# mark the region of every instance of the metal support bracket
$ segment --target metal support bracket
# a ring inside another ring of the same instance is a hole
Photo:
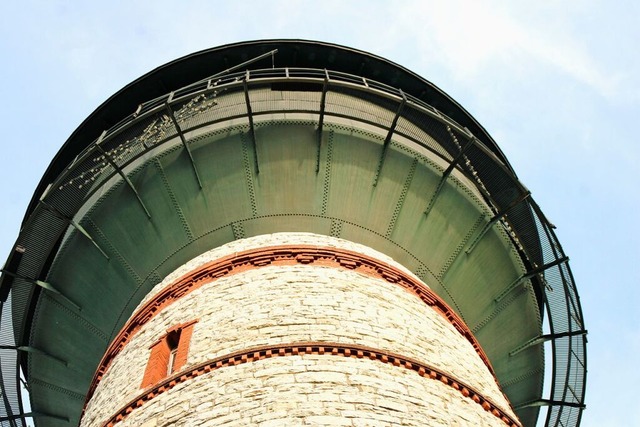
[[[0,272],[8,275],[15,278],[21,279],[27,282],[40,287],[46,290],[58,295],[70,304],[79,310],[81,310],[81,307],[67,297],[50,284],[46,282],[35,279],[28,278],[18,274],[2,269],[1,268]]]
[[[472,252],[475,247],[479,242],[492,227],[505,216],[508,212],[530,196],[530,192],[527,191],[520,196],[506,208],[499,212],[492,218],[488,222],[474,240],[465,251],[467,255]]]
[[[379,161],[374,179],[373,187],[377,186],[378,180],[384,163],[390,142],[396,127],[399,119],[403,111],[407,101],[407,98],[404,92],[399,88],[399,92],[402,98],[397,110],[394,118],[390,126],[386,137],[384,141],[381,155]]]
[[[440,179],[435,191],[430,200],[424,212],[424,216],[428,216],[436,201],[447,179],[457,165],[463,157],[467,149],[471,146],[476,142],[476,138],[473,136],[471,136],[467,144],[462,148],[460,152],[452,161],[444,172]]]
[[[100,252],[108,261],[110,258],[106,253],[98,244],[86,230],[80,224],[76,222],[71,218],[67,217],[54,207],[48,204],[41,199],[39,202],[43,207],[45,209],[52,213],[55,216],[67,222],[70,226],[74,228],[89,240]]]
[[[573,402],[558,401],[546,399],[539,399],[537,400],[514,406],[514,410],[518,411],[518,410],[530,407],[553,406],[564,406],[584,409],[587,406],[581,403]]]
[[[569,258],[565,256],[535,269],[529,272],[524,274],[517,279],[508,286],[499,296],[495,298],[495,302],[498,303],[509,293],[519,285],[523,283],[528,279],[533,277],[552,267],[560,264],[569,260]]]
[[[278,53],[278,49],[274,49],[256,57],[226,69],[211,76],[205,79],[198,82],[201,82],[228,74],[234,71],[256,62],[267,57],[271,57],[272,61],[272,67],[274,64],[275,59],[275,54]]]
[[[0,417],[0,422],[9,421],[14,421],[20,419],[27,418],[31,418],[42,417],[51,418],[67,422],[69,421],[69,418],[57,415],[40,412],[34,412],[36,411],[32,412],[8,416]]]
[[[278,53],[278,48],[264,53],[253,58],[231,67],[209,76],[205,78],[194,82],[182,88],[184,89],[192,87],[197,86],[207,81],[207,88],[210,89],[211,87],[211,81],[217,78],[225,75],[254,63],[270,56],[272,60],[272,68],[274,68],[275,62],[275,54]],[[150,102],[147,102],[142,105],[148,104]]]
[[[316,170],[316,174],[319,173],[320,165],[321,142],[322,140],[323,126],[325,111],[326,94],[328,89],[329,81],[329,75],[327,70],[325,68],[325,78],[323,86],[320,104],[320,108],[319,121],[317,133],[317,151]]]
[[[50,354],[40,349],[34,347],[28,346],[12,346],[0,345],[0,349],[6,349],[19,351],[37,354],[41,355],[56,361],[64,365],[64,366],[68,366],[68,362],[64,360]]]
[[[173,98],[174,92],[171,92],[168,99],[165,103],[165,107],[175,127],[184,148],[188,156],[194,172],[199,188],[201,189],[203,188],[201,180],[193,158],[192,154],[188,145],[186,139],[182,130],[178,123],[173,110],[170,105],[170,103]]]
[[[244,91],[247,110],[247,115],[249,120],[250,130],[250,134],[253,146],[254,152],[254,158],[255,168],[256,174],[259,174],[259,169],[258,156],[253,116],[248,89],[248,83],[250,76],[249,70],[247,70],[246,75],[244,81]]]
[[[148,218],[151,219],[151,216],[148,210],[144,204],[140,196],[132,182],[130,180],[119,167],[111,158],[102,147],[100,144],[103,138],[107,131],[103,131],[103,132],[98,140],[95,145],[98,150],[105,156],[105,158],[109,163],[123,179],[134,193],[137,199],[144,211]]]
[[[577,331],[572,331],[563,333],[555,334],[548,334],[539,336],[528,341],[518,347],[510,352],[508,356],[512,357],[516,355],[526,349],[543,343],[550,340],[554,340],[560,338],[573,336],[586,335],[588,330],[579,330]]]

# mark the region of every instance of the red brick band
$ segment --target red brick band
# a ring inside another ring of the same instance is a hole
[[[462,319],[436,294],[422,283],[398,268],[372,257],[351,251],[332,247],[320,247],[307,245],[258,248],[223,257],[197,268],[166,287],[134,313],[107,350],[95,374],[87,394],[85,406],[92,396],[100,380],[115,357],[141,328],[167,306],[200,287],[222,277],[234,274],[251,269],[268,265],[282,265],[309,264],[354,270],[371,277],[380,278],[400,286],[414,294],[449,321],[472,345],[495,378],[495,374],[489,360],[476,339]]]
[[[374,360],[415,371],[418,375],[439,381],[457,390],[466,398],[470,399],[511,427],[520,427],[520,423],[502,410],[489,399],[470,386],[465,384],[441,371],[416,360],[390,352],[359,345],[322,342],[300,342],[300,343],[271,346],[262,346],[236,352],[205,362],[173,375],[160,382],[153,387],[146,390],[123,407],[105,423],[103,427],[111,427],[124,419],[133,411],[159,395],[184,382],[215,370],[222,368],[274,357],[310,354],[362,358]]]

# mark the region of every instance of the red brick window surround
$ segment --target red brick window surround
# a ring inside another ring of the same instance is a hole
[[[193,327],[197,320],[194,320],[183,324],[175,326],[167,330],[165,334],[150,347],[151,351],[142,382],[141,388],[146,388],[156,384],[168,376],[180,370],[186,363],[188,354],[190,341],[193,331]]]

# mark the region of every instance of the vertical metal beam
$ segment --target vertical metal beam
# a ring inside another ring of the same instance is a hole
[[[428,216],[436,201],[452,169],[447,168],[449,169],[445,170],[439,181],[437,186],[424,212],[424,216]]]
[[[141,199],[139,194],[133,184],[129,179],[119,167],[111,158],[101,146],[100,144],[106,132],[105,130],[98,140],[95,145],[98,150],[102,153],[107,161],[116,171],[123,179],[129,187],[133,192],[148,218],[151,219],[151,215]]]
[[[325,78],[323,86],[320,104],[320,111],[318,128],[317,133],[317,151],[316,170],[316,174],[319,173],[320,165],[320,160],[321,146],[323,127],[324,118],[325,110],[326,94],[328,89],[329,79],[329,75],[326,68],[325,71]]]
[[[436,200],[440,193],[447,179],[457,165],[463,157],[467,149],[471,146],[476,142],[476,138],[473,135],[468,142],[461,150],[458,154],[451,162],[443,174],[439,181],[435,191],[430,200],[424,212],[424,216],[428,216],[431,210],[435,204]]]
[[[40,287],[46,290],[58,295],[66,301],[77,309],[82,310],[80,306],[71,300],[59,291],[49,283],[35,279],[32,279],[9,271],[4,269],[0,269],[0,272],[8,275],[15,278],[21,279],[27,282]]]
[[[254,152],[254,158],[255,168],[256,174],[259,174],[259,167],[257,147],[256,141],[254,124],[252,111],[248,89],[248,81],[250,77],[249,69],[248,71],[247,69],[246,74],[244,81],[244,91],[247,110],[250,128],[250,134],[253,146]]]
[[[106,253],[98,244],[86,230],[81,225],[65,215],[58,210],[54,207],[48,204],[41,199],[39,202],[43,207],[45,209],[52,213],[55,216],[67,222],[70,226],[74,228],[89,240],[100,252],[108,261],[110,258]]]
[[[197,169],[191,152],[183,132],[179,125],[172,108],[171,109],[170,103],[175,92],[171,92],[168,99],[165,103],[165,107],[175,127],[184,148],[189,158],[190,162],[200,189],[202,189],[202,183]]]
[[[467,255],[472,252],[475,247],[488,231],[512,209],[520,203],[525,200],[530,196],[530,192],[527,191],[521,195],[513,202],[507,207],[495,215],[489,221],[477,236],[471,244],[465,251]]]
[[[386,137],[384,141],[381,155],[379,161],[374,180],[373,187],[377,186],[378,181],[388,149],[390,142],[400,117],[406,104],[407,100],[406,96],[403,91],[399,88],[399,92],[402,99],[399,105],[394,118],[390,126]]]

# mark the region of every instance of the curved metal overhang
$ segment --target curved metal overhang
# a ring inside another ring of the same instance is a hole
[[[434,86],[395,64],[368,54],[333,45],[298,41],[247,42],[200,52],[158,68],[120,91],[93,113],[70,138],[49,167],[28,210],[18,242],[5,267],[1,286],[6,297],[10,290],[16,341],[31,388],[34,409],[49,415],[39,420],[44,425],[70,425],[55,416],[77,421],[82,396],[106,346],[145,293],[166,274],[186,260],[214,246],[245,236],[290,229],[336,235],[380,249],[413,270],[454,307],[479,337],[504,388],[527,425],[535,422],[539,405],[550,405],[546,424],[578,425],[584,399],[585,341],[581,310],[567,261],[550,226],[489,136],[464,110]],[[543,341],[552,341],[553,376],[550,396],[542,398]],[[275,49],[279,51],[236,71],[207,77]],[[542,331],[540,308],[546,308],[550,331]]]
[[[472,132],[513,172],[501,150],[486,131],[463,107],[432,83],[409,70],[384,58],[356,49],[323,42],[303,40],[274,39],[242,42],[216,47],[191,54],[160,66],[132,82],[113,95],[88,116],[63,145],[50,164],[38,186],[25,215],[25,221],[37,203],[37,197],[91,141],[95,141],[105,129],[109,129],[125,118],[141,104],[189,85],[196,81],[215,75],[266,53],[277,50],[277,54],[247,65],[245,69],[257,69],[270,67],[279,68],[288,67],[330,69],[377,81],[389,86],[398,88],[435,108]]]

